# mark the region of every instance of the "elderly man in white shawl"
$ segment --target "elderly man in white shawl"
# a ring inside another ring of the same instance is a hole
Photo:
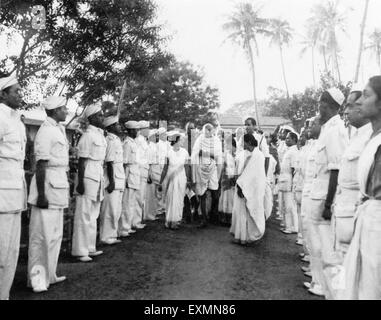
[[[230,231],[234,236],[233,242],[239,244],[244,245],[261,239],[265,231],[265,213],[264,202],[266,182],[265,165],[264,166],[265,159],[263,154],[257,147],[258,143],[252,134],[245,134],[243,139],[244,143],[244,150],[239,153],[236,160],[237,166],[237,172],[238,176],[236,184],[236,190],[234,198],[232,217],[232,222]]]
[[[200,227],[205,227],[207,224],[207,211],[206,206],[207,190],[210,190],[212,199],[211,220],[216,222],[218,219],[218,209],[219,197],[218,193],[220,176],[222,171],[223,162],[222,151],[222,146],[221,142],[215,134],[215,129],[212,124],[209,123],[204,125],[201,135],[196,140],[192,150],[192,156],[191,158],[193,170],[193,180],[196,185],[195,191],[196,195],[200,197],[202,220]]]

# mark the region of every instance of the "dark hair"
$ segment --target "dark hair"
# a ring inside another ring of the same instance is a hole
[[[324,91],[321,96],[320,99],[321,102],[324,102],[328,104],[338,110],[339,108],[340,110],[341,105],[340,105],[333,99],[331,95],[328,91]]]
[[[257,124],[255,119],[251,117],[250,117],[246,119],[246,121],[250,121],[253,126],[256,126]]]
[[[50,110],[45,110],[48,117],[52,117],[52,115],[53,115],[55,111],[54,110],[56,109],[52,109]]]
[[[273,143],[275,146],[277,143],[277,139],[278,141],[277,136],[275,133],[271,133],[273,134],[270,134],[270,137],[271,141],[270,139],[271,143]]]
[[[236,147],[236,141],[233,137],[232,141],[232,145],[235,149]]]
[[[252,134],[245,134],[244,137],[244,143],[246,143],[254,147],[257,147],[258,146],[258,142],[257,141]]]
[[[293,140],[296,142],[298,142],[298,138],[297,134],[293,132],[289,132],[288,134],[291,138]]]
[[[369,86],[371,87],[378,97],[378,100],[381,100],[381,76],[374,76],[369,79]]]
[[[261,130],[258,130],[258,133],[263,134],[265,133]]]
[[[175,145],[180,139],[180,136],[176,136],[176,139],[175,140],[170,142],[171,146]]]

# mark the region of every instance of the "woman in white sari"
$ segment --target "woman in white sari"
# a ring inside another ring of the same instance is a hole
[[[263,153],[256,147],[258,143],[252,134],[245,134],[243,139],[244,143],[244,150],[237,155],[237,171],[238,175],[234,200],[232,216],[232,222],[230,231],[234,236],[233,242],[242,245],[261,239],[265,231],[265,213],[264,202],[266,182],[265,166],[264,165],[265,159]]]
[[[187,174],[188,170],[185,168],[189,161],[189,154],[185,149],[181,147],[182,139],[183,135],[178,132],[168,133],[168,137],[171,142],[172,148],[169,152],[161,177],[159,188],[160,191],[164,189],[164,196],[166,200],[166,207],[165,226],[170,229],[178,229],[182,218],[184,202],[184,198],[187,186],[191,185],[189,179],[187,184]],[[164,188],[162,186],[164,181]]]

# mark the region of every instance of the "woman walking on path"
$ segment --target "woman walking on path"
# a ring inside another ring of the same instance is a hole
[[[166,209],[165,226],[170,229],[178,229],[182,218],[185,193],[187,186],[187,181],[190,188],[190,179],[187,179],[187,173],[185,167],[189,162],[189,155],[187,151],[181,147],[182,134],[178,132],[173,133],[168,133],[168,136],[171,142],[172,148],[169,152],[160,180],[159,190],[162,190],[163,181],[165,180],[164,187],[164,196],[166,200]],[[190,178],[190,170],[188,170],[188,177]]]

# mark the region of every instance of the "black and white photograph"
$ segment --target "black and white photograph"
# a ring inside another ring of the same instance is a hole
[[[140,304],[136,311],[140,316],[191,317],[220,316],[235,319],[243,312],[239,301],[268,300],[381,300],[381,0],[0,0],[0,300],[127,300]]]

